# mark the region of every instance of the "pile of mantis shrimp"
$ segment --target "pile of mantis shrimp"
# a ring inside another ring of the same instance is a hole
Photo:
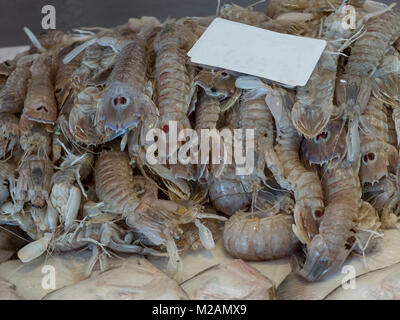
[[[113,28],[81,28],[69,33],[54,30],[37,36],[25,28],[31,43],[30,49],[0,64],[0,225],[13,225],[23,230],[31,240],[18,251],[18,258],[26,264],[44,254],[90,248],[93,254],[87,269],[88,274],[98,262],[104,271],[110,258],[115,254],[168,256],[168,268],[173,275],[182,269],[182,253],[188,250],[212,249],[220,236],[225,249],[232,257],[250,261],[265,261],[291,256],[293,272],[310,281],[318,281],[338,269],[352,253],[366,255],[379,249],[386,229],[395,227],[400,209],[398,148],[400,140],[400,13],[395,7],[372,1],[271,0],[266,12],[231,4],[222,5],[215,16],[168,19],[162,23],[154,17],[131,18],[127,23]],[[306,86],[293,88],[236,72],[191,63],[187,54],[216,16],[275,32],[326,40],[327,45]],[[146,157],[149,146],[145,138],[149,130],[158,128],[168,135],[170,121],[176,121],[178,131],[185,129],[250,129],[254,130],[254,168],[248,175],[237,175],[235,162],[227,164],[151,164]],[[343,28],[347,5],[354,6],[357,18],[355,28]]]

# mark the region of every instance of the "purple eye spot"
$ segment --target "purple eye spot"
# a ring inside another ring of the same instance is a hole
[[[126,105],[127,101],[128,100],[124,97],[122,96],[118,96],[120,97],[117,97],[113,100],[114,106],[122,105]]]
[[[316,139],[318,141],[321,139],[326,140],[328,137],[328,132],[323,132],[317,136]]]
[[[321,218],[323,216],[324,212],[321,210],[316,210],[315,209],[314,214],[316,218]]]
[[[162,128],[163,132],[168,133],[169,131],[169,125],[164,125]]]
[[[374,161],[375,159],[375,154],[373,153],[368,153],[367,156],[369,161]]]

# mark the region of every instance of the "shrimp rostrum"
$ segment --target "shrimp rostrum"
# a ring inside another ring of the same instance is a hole
[[[127,44],[123,48],[119,55],[116,63],[107,81],[103,97],[97,110],[95,118],[95,124],[102,133],[108,129],[120,136],[130,129],[137,126],[140,119],[146,115],[150,114],[154,114],[158,115],[158,110],[146,91],[147,85],[147,75],[149,63],[148,54],[145,40],[136,36]]]

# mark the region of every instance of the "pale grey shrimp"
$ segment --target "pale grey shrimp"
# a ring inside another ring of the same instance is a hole
[[[80,54],[76,59],[67,64],[63,64],[62,60],[69,51],[77,46],[80,42],[76,42],[64,48],[59,51],[56,59],[55,84],[55,93],[58,104],[58,109],[60,110],[64,104],[70,93],[73,87],[73,78],[74,74],[81,64],[84,54]]]
[[[386,111],[383,102],[372,96],[362,116],[374,129],[374,134],[366,133],[361,133],[360,139],[361,149],[360,147],[361,154],[360,177],[362,184],[368,183],[372,184],[376,183],[383,177],[388,176],[390,167],[392,172],[396,171],[398,160],[398,152],[396,148],[389,143],[388,129]]]
[[[350,57],[346,67],[346,73],[366,77],[373,75],[382,59],[392,45],[400,36],[400,16],[393,9],[370,19],[367,23],[366,28],[366,33],[361,38],[357,40],[352,48]]]
[[[31,77],[31,73],[30,68],[35,56],[25,56],[20,58],[17,62],[16,69],[12,72],[8,78],[6,83],[0,92],[0,112],[15,113],[21,112],[24,106],[24,102],[28,86],[29,81]]]
[[[372,18],[367,21],[366,30],[363,34],[355,43],[351,50],[351,54],[345,69],[345,74],[339,77],[338,87],[336,98],[339,106],[343,109],[345,118],[349,119],[348,142],[348,160],[354,163],[358,160],[360,146],[359,137],[359,132],[360,116],[364,110],[369,100],[372,89],[372,80],[371,78],[379,66],[379,64],[400,34],[400,17],[395,11],[391,10],[392,5],[379,12],[371,14]],[[361,122],[362,127],[366,124]],[[363,129],[368,130],[368,127]]]
[[[194,67],[188,64],[188,58],[185,53],[190,49],[197,39],[196,35],[192,31],[188,26],[174,22],[167,22],[161,29],[154,38],[153,47],[155,58],[154,76],[155,82],[155,102],[158,108],[160,115],[158,125],[168,138],[170,133],[170,126],[173,121],[176,124],[178,136],[183,129],[191,129],[191,124],[188,117],[193,110],[194,104],[196,100],[196,87],[194,83]],[[188,180],[194,180],[195,168],[191,165],[184,166],[177,164],[170,165],[172,171],[175,176]]]
[[[200,97],[195,112],[195,129],[200,138],[202,129],[216,129],[221,122],[223,113],[230,109],[236,102],[239,98],[241,93],[235,86],[235,77],[225,70],[219,70],[219,71],[203,69],[196,77],[195,83],[203,89],[200,93]],[[203,164],[198,167],[197,174],[197,179],[207,179],[209,172],[206,164]]]
[[[209,183],[210,187],[209,191],[211,200],[215,207],[226,214],[231,215],[240,210],[247,209],[251,202],[252,197],[257,195],[257,193],[261,188],[261,183],[267,181],[264,172],[266,161],[270,169],[281,172],[280,163],[276,154],[273,149],[274,139],[274,125],[271,113],[263,97],[263,92],[259,94],[250,90],[241,97],[239,104],[233,107],[232,111],[235,115],[227,124],[227,129],[231,130],[237,128],[241,129],[244,138],[247,130],[252,130],[254,134],[254,149],[250,148],[248,151],[253,153],[254,165],[246,175],[236,173],[237,163],[230,164],[222,163],[212,166],[209,179]],[[220,157],[229,159],[230,148],[224,144],[223,151],[224,155]]]
[[[137,38],[132,40],[123,48],[113,69],[108,79],[102,100],[97,110],[95,120],[96,127],[102,132],[109,129],[117,134],[123,134],[128,130],[136,126],[141,118],[149,114],[158,114],[157,108],[146,92],[147,82],[146,76],[148,68],[148,56],[146,48],[146,43],[143,39]]]
[[[155,66],[156,96],[156,103],[159,109],[160,115],[160,121],[159,126],[167,135],[169,131],[169,121],[177,121],[178,133],[183,129],[192,128],[188,117],[196,90],[194,82],[194,69],[188,65],[188,60],[186,53],[196,41],[196,37],[188,27],[175,23],[167,23],[157,35],[153,44],[156,57]]]
[[[345,156],[346,149],[346,134],[344,126],[344,121],[337,119],[331,120],[326,127],[316,138],[312,139],[303,139],[301,150],[304,156],[309,162],[310,164],[314,164],[323,165],[333,160],[338,160]]]
[[[27,117],[30,120],[41,123],[54,125],[57,118],[57,103],[55,98],[54,81],[54,71],[51,57],[43,54],[36,58],[30,69],[31,73],[31,78],[24,104],[24,113]]]
[[[119,151],[103,151],[96,163],[95,173],[96,193],[99,199],[105,202],[114,212],[127,214],[135,209],[139,202],[139,200],[132,186],[133,184],[133,179],[132,170],[129,164],[129,158],[127,153]]]
[[[294,192],[296,203],[294,214],[296,224],[295,229],[295,233],[303,243],[310,243],[312,238],[318,233],[318,222],[324,211],[324,199],[321,182],[316,172],[310,171],[304,167],[300,159],[299,152],[302,138],[298,133],[292,122],[290,115],[290,109],[293,103],[290,94],[283,89],[274,89],[266,85],[257,78],[247,77],[237,79],[236,85],[244,89],[244,87],[257,89],[263,91],[266,95],[265,101],[274,117],[277,131],[277,144],[274,148],[279,162],[277,167],[282,169],[273,171],[274,177],[281,187]],[[268,168],[274,168],[273,164]]]
[[[294,192],[296,203],[294,215],[296,223],[296,235],[305,242],[308,243],[316,235],[318,226],[318,221],[324,213],[324,199],[320,180],[318,176],[315,172],[309,171],[303,166],[300,160],[299,155],[300,144],[301,140],[290,120],[289,110],[285,110],[288,106],[284,101],[284,92],[281,97],[278,92],[272,93],[270,97],[267,96],[267,103],[275,119],[275,122],[278,128],[278,134],[276,152],[283,168],[283,180],[287,180],[291,188]]]
[[[195,129],[201,142],[201,133],[203,129],[215,130],[220,119],[221,113],[221,105],[218,99],[204,94],[200,97],[195,113],[196,114]],[[201,181],[207,181],[209,177],[209,168],[208,163],[210,159],[210,155],[209,154],[205,156],[201,154],[204,163],[198,165],[197,167],[196,180]]]
[[[321,38],[327,41],[328,43],[313,73],[305,86],[297,88],[297,101],[293,107],[292,114],[292,119],[296,129],[308,139],[316,138],[325,128],[333,114],[337,114],[339,110],[334,106],[334,98],[335,86],[338,64],[338,58],[341,52],[353,41],[352,37],[357,36],[359,32],[359,22],[356,29],[346,29],[342,27],[342,22],[347,13],[343,9],[345,2],[340,7],[325,20],[323,27]]]
[[[238,122],[238,128],[245,130],[249,129],[254,130],[255,156],[255,168],[252,174],[265,182],[266,179],[264,173],[265,165],[277,176],[282,174],[283,169],[277,154],[274,150],[274,127],[275,125],[274,120],[268,105],[264,96],[265,92],[257,92],[256,88],[255,90],[246,90],[243,94],[240,100],[240,104],[237,106],[239,115]]]
[[[357,173],[352,166],[345,162],[338,163],[331,170],[326,164],[323,170],[322,179],[327,203],[324,214],[321,218],[318,234],[312,240],[307,249],[306,260],[301,270],[296,270],[300,275],[310,281],[317,281],[341,266],[351,251],[350,241],[354,234],[355,221],[362,203],[361,196],[362,192],[360,182]]]
[[[199,219],[204,218],[210,218],[220,220],[225,219],[214,214],[203,214],[201,207],[197,206],[193,201],[173,201],[145,198],[139,198],[137,192],[133,187],[133,175],[129,163],[129,157],[127,153],[112,150],[102,152],[96,164],[95,172],[96,192],[99,199],[104,202],[107,209],[114,213],[121,214],[126,220],[127,225],[132,227],[146,239],[146,243],[156,246],[165,245],[170,258],[169,266],[171,271],[176,271],[181,262],[174,238],[175,234],[179,231],[179,224],[195,223],[199,230],[200,237],[205,247],[211,249],[214,243],[209,230],[201,223]]]

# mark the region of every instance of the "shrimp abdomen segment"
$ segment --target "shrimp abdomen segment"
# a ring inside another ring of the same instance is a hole
[[[292,230],[293,218],[291,215],[280,214],[268,217],[260,217],[256,214],[239,212],[233,216],[226,222],[224,232],[224,247],[233,257],[251,261],[262,261],[276,259],[289,255],[298,249],[298,240]]]
[[[137,199],[133,187],[133,175],[129,163],[129,157],[126,153],[119,151],[103,151],[97,161],[95,171],[95,175],[96,193],[99,199],[105,202],[113,211],[125,214],[133,211],[137,205]]]

